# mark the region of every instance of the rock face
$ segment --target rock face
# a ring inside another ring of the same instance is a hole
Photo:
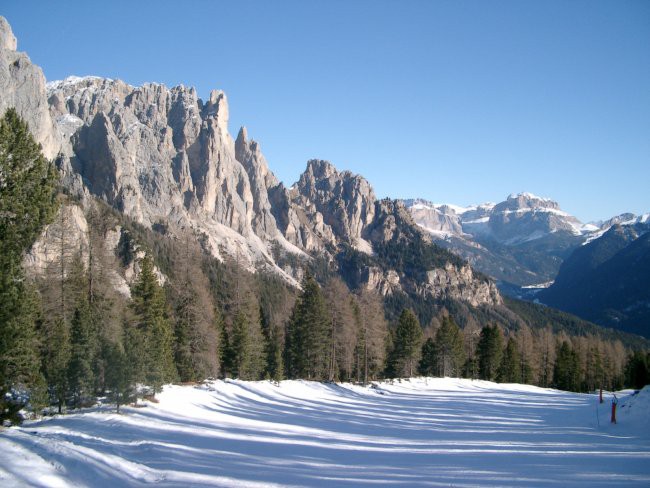
[[[28,123],[30,130],[37,141],[41,144],[44,155],[51,159],[57,155],[61,146],[60,138],[49,113],[47,101],[43,95],[45,88],[45,79],[41,69],[33,64],[25,53],[17,52],[17,41],[6,19],[0,16],[0,94],[0,114],[4,114],[8,108],[15,108],[20,116]]]
[[[340,243],[347,243],[364,252],[372,253],[370,244],[366,240],[366,229],[373,222],[376,198],[370,184],[362,177],[346,171],[340,172],[329,162],[321,160],[312,160],[308,162],[306,171],[302,174],[292,193],[294,205],[304,210],[307,220],[312,223],[312,231],[326,244],[336,245]]]
[[[448,264],[442,268],[437,268],[427,272],[427,281],[423,288],[425,292],[436,297],[445,297],[466,302],[474,306],[479,306],[485,304],[501,304],[502,300],[496,286],[492,281],[476,279],[470,266],[456,267],[450,264]]]
[[[409,238],[430,241],[418,228],[402,203],[377,200],[369,183],[361,176],[339,171],[327,161],[311,160],[297,183],[289,190],[271,172],[259,146],[242,127],[235,141],[228,131],[229,109],[225,93],[215,90],[203,101],[193,88],[181,86],[170,88],[153,82],[136,88],[119,80],[94,77],[71,77],[46,84],[41,71],[23,54],[15,52],[16,41],[6,21],[0,18],[0,108],[14,107],[26,119],[49,157],[59,154],[57,163],[62,172],[64,185],[86,205],[98,198],[148,228],[162,223],[171,235],[190,227],[202,235],[205,248],[219,259],[234,258],[250,269],[271,269],[296,286],[302,270],[297,266],[280,268],[278,254],[290,253],[305,261],[319,253],[335,264],[340,253],[350,248],[373,262],[357,272],[358,284],[388,294],[402,292],[457,298],[473,304],[498,303],[500,298],[473,288],[474,276],[459,262],[444,268],[447,278],[427,281],[426,269],[391,269],[375,258],[375,246],[385,251],[391,242],[409,243]],[[33,262],[41,260],[41,245],[47,246],[47,236],[34,249]]]

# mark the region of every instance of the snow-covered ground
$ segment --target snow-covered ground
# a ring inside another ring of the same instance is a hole
[[[650,387],[635,396],[620,398],[618,425],[609,424],[609,400],[599,407],[597,397],[526,386],[453,379],[416,379],[371,387],[286,381],[277,386],[268,382],[219,381],[200,386],[169,386],[159,396],[159,403],[149,403],[143,408],[127,408],[119,415],[105,408],[33,422],[0,432],[0,486],[76,486],[103,487],[156,485],[167,486],[328,486],[446,486],[463,487],[486,486],[650,486]]]

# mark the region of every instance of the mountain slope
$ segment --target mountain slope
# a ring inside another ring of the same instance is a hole
[[[575,314],[602,325],[650,337],[650,232],[639,236],[635,227],[615,225],[599,238],[576,250],[563,265],[554,284],[549,289],[541,291],[538,296],[541,301],[549,305]]]
[[[381,269],[381,276],[369,268],[361,271],[358,286],[388,293],[424,294],[436,299],[460,299],[472,304],[495,304],[501,300],[494,286],[474,278],[468,266],[431,244],[400,206],[377,201],[370,185],[363,177],[340,171],[326,161],[312,160],[298,182],[288,190],[271,172],[257,142],[250,140],[244,127],[234,140],[228,131],[229,109],[225,93],[214,89],[207,100],[202,100],[193,88],[148,83],[138,87],[113,79],[93,77],[71,77],[45,85],[42,71],[16,50],[10,28],[4,19],[0,29],[3,38],[0,73],[0,85],[7,94],[20,93],[18,97],[4,96],[0,99],[16,106],[35,127],[42,118],[44,129],[35,134],[42,144],[58,143],[54,148],[66,191],[79,200],[81,208],[88,208],[98,198],[145,228],[164,230],[166,238],[179,238],[189,231],[200,236],[204,250],[218,259],[235,261],[253,273],[258,270],[275,272],[295,287],[313,260],[322,260],[336,267],[338,254],[349,248],[372,257],[375,251],[400,236],[402,244],[412,238],[429,254],[441,257],[419,263],[429,268]],[[433,284],[426,273],[444,276]],[[31,262],[43,262],[48,256],[34,256]],[[46,241],[35,246],[35,250],[48,248]]]

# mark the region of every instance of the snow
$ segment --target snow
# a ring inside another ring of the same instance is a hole
[[[522,286],[521,288],[526,289],[535,289],[539,290],[549,288],[554,282],[554,280],[553,280],[542,283],[534,284]]]
[[[619,399],[619,424],[608,423],[609,400],[598,406],[596,395],[576,394],[529,386],[454,379],[421,378],[392,383],[384,382],[368,387],[300,381],[266,382],[216,381],[197,386],[166,386],[157,403],[147,403],[145,408],[126,408],[120,416],[105,407],[30,423],[0,432],[0,485],[5,486],[140,486],[152,483],[161,486],[410,486],[650,486],[650,389]]]
[[[513,193],[508,196],[508,199],[516,199],[520,197],[522,197],[529,200],[538,200],[546,202],[551,202],[554,200],[547,198],[538,196],[528,192],[521,192],[519,193]]]
[[[69,76],[63,80],[57,80],[51,81],[46,83],[46,89],[49,93],[54,90],[61,89],[65,87],[69,87],[77,85],[81,83],[92,81],[104,81],[112,82],[113,79],[96,76],[86,76],[82,77],[76,76]]]

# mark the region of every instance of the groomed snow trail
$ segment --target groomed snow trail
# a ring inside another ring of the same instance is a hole
[[[591,487],[650,486],[650,388],[635,396],[620,398],[618,425],[609,425],[609,400],[599,407],[597,397],[526,386],[453,379],[415,379],[391,384],[383,382],[371,387],[286,381],[277,386],[267,382],[218,381],[195,387],[169,385],[159,397],[160,402],[141,408],[125,408],[121,415],[102,409],[48,419],[0,432],[0,486],[96,487],[143,486],[317,486],[444,486],[465,487],[488,486]]]

